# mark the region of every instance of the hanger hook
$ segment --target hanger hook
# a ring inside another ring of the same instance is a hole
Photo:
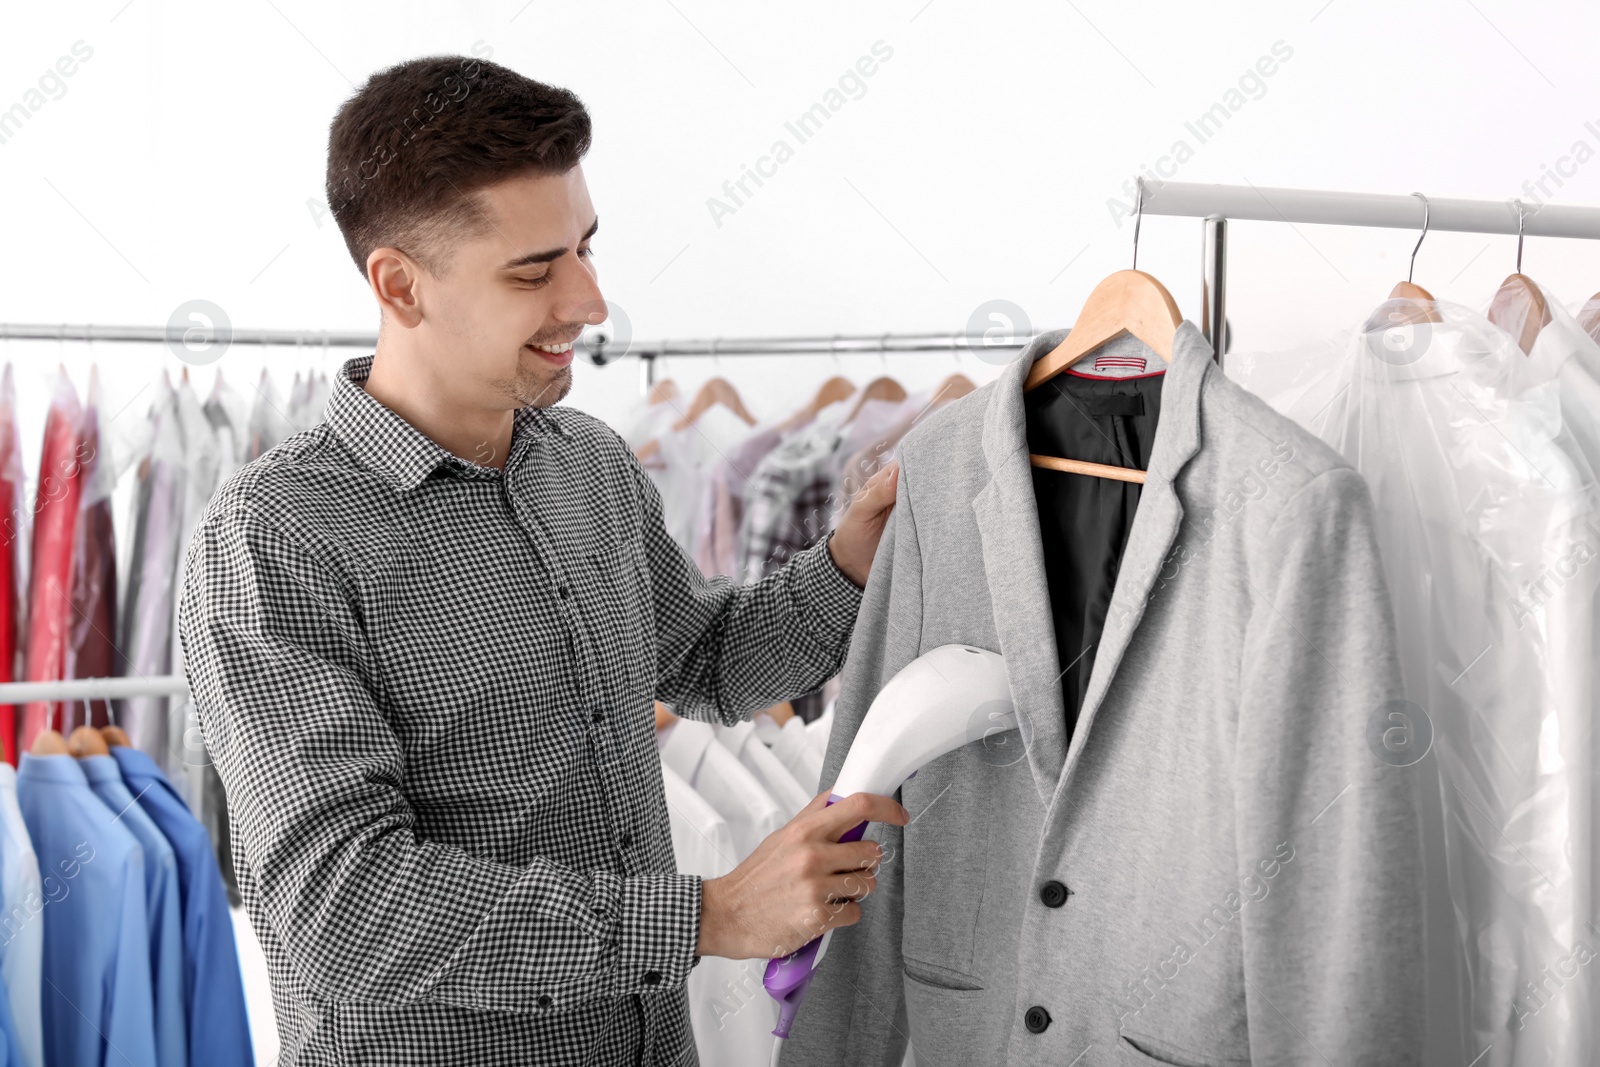
[[[1513,202],[1517,208],[1518,216],[1518,237],[1516,261],[1516,271],[1519,275],[1522,271],[1521,267],[1524,235],[1525,209],[1521,199],[1514,199]]]
[[[1137,269],[1137,257],[1140,229],[1142,218],[1142,208],[1144,188],[1144,179],[1142,175],[1136,177],[1136,190],[1135,221],[1133,235],[1133,269]]]
[[[1425,195],[1419,191],[1412,194],[1422,200],[1424,211],[1424,215],[1422,231],[1414,248],[1411,257],[1407,280],[1409,284],[1413,279],[1415,259],[1417,254],[1428,231],[1430,210],[1428,201]]]

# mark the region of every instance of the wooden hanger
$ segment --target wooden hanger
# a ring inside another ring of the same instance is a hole
[[[45,729],[36,734],[29,750],[31,754],[39,756],[58,755],[70,755],[66,740],[60,733],[52,729]]]
[[[893,402],[900,402],[905,400],[907,394],[903,386],[891,377],[883,376],[871,380],[862,390],[853,407],[840,425],[848,425],[854,420],[868,400],[885,400]]]
[[[787,433],[813,420],[820,411],[831,404],[846,399],[856,391],[856,384],[841,376],[836,375],[829,378],[822,384],[809,402],[778,425],[776,429],[781,433]]]
[[[757,422],[745,408],[736,389],[724,378],[717,376],[707,381],[697,393],[687,412],[674,425],[674,430],[682,430],[693,424],[714,404],[722,404],[751,427]]]
[[[1551,320],[1551,314],[1543,294],[1531,278],[1521,272],[1521,266],[1525,212],[1521,200],[1515,200],[1518,213],[1518,237],[1516,270],[1502,282],[1491,303],[1488,316],[1491,321],[1513,335],[1524,354],[1530,353],[1538,334]]]
[[[130,737],[120,726],[112,724],[100,728],[100,732],[108,746],[133,747]]]
[[[1578,319],[1580,326],[1593,338],[1600,340],[1600,293],[1596,293],[1584,306],[1581,310]]]
[[[656,382],[652,385],[648,398],[648,404],[652,406],[679,399],[679,390],[674,380],[669,377]]]
[[[796,714],[791,703],[784,701],[762,710],[757,714],[763,714],[767,716],[776,724],[781,727]]]
[[[78,758],[109,755],[109,747],[99,731],[92,727],[85,725],[75,728],[67,738],[66,747],[69,753]]]
[[[972,381],[964,374],[960,372],[954,372],[939,383],[935,390],[933,404],[940,405],[958,399],[975,391],[976,387]]]

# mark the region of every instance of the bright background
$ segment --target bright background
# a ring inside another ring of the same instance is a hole
[[[603,289],[641,339],[959,331],[987,300],[1013,301],[1036,329],[1070,324],[1087,293],[1105,273],[1130,265],[1131,231],[1109,204],[1182,138],[1194,150],[1176,180],[1600,205],[1600,7],[1490,0],[1155,3],[920,0],[757,7],[725,0],[640,0],[628,3],[504,3],[112,0],[9,10],[0,49],[0,112],[23,105],[0,148],[0,194],[7,204],[0,272],[0,321],[162,325],[183,302],[205,298],[223,308],[235,328],[377,329],[375,305],[322,203],[326,128],[337,108],[372,71],[425,53],[474,53],[578,92],[594,115],[595,144],[583,167],[604,227],[595,244]],[[1236,351],[1289,349],[1359,322],[1405,273],[1412,232],[1233,222],[1228,303]],[[90,361],[99,363],[114,448],[143,424],[150,383],[184,365],[160,347],[10,342],[0,356],[16,365],[24,447],[32,465],[57,363],[83,388]],[[902,355],[668,361],[662,368],[688,392],[713,372],[732,379],[757,417],[786,414],[835,370],[863,382],[887,369],[913,390],[960,368],[981,385],[998,369],[971,357]],[[1481,307],[1513,265],[1515,238],[1434,232],[1421,248],[1415,279],[1441,297]],[[720,225],[707,204],[782,137],[788,122],[821,100],[877,41],[893,51],[826,124]],[[1188,317],[1199,320],[1200,221],[1148,217],[1138,262],[1166,282]],[[1600,247],[1533,237],[1523,267],[1572,306],[1600,289]],[[237,347],[195,377],[205,390],[217,369],[248,394],[265,362],[285,386],[296,368],[333,367],[348,354]],[[601,369],[579,365],[568,403],[615,421],[639,398],[635,361]],[[1243,103],[1204,144],[1185,127],[1233,91]],[[93,54],[40,98],[27,95],[80,40]],[[1267,79],[1247,80],[1277,44],[1291,53]]]

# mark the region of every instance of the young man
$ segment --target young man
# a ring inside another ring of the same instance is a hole
[[[857,922],[880,855],[874,843],[837,840],[863,818],[904,824],[905,810],[890,798],[862,794],[826,809],[821,795],[726,878],[705,880],[676,873],[653,729],[653,697],[687,717],[734,724],[756,709],[814,688],[841,668],[871,560],[895,499],[893,468],[868,484],[830,537],[752,587],[704,577],[664,530],[660,495],[620,437],[596,419],[557,404],[571,388],[572,341],[606,315],[591,259],[597,221],[579,163],[590,142],[589,117],[576,97],[485,61],[434,56],[381,71],[342,107],[330,131],[327,197],[383,317],[375,355],[346,363],[321,424],[288,440],[234,476],[214,498],[186,557],[180,632],[204,736],[228,794],[239,885],[269,961],[284,1064],[696,1064],[683,983],[701,954],[753,959],[787,953],[829,928]]]

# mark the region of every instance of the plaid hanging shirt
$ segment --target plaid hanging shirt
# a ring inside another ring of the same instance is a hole
[[[573,408],[520,409],[503,471],[454,457],[363,391],[372,357],[350,360],[335,384],[324,423],[292,437],[227,481],[210,504],[186,554],[179,631],[203,735],[227,792],[239,886],[268,960],[284,1065],[698,1065],[684,991],[699,935],[701,879],[676,873],[653,723],[653,697],[687,718],[735,724],[753,711],[815,687],[842,667],[861,592],[835,565],[823,541],[756,585],[704,577],[663,527],[660,495],[620,436]]]

